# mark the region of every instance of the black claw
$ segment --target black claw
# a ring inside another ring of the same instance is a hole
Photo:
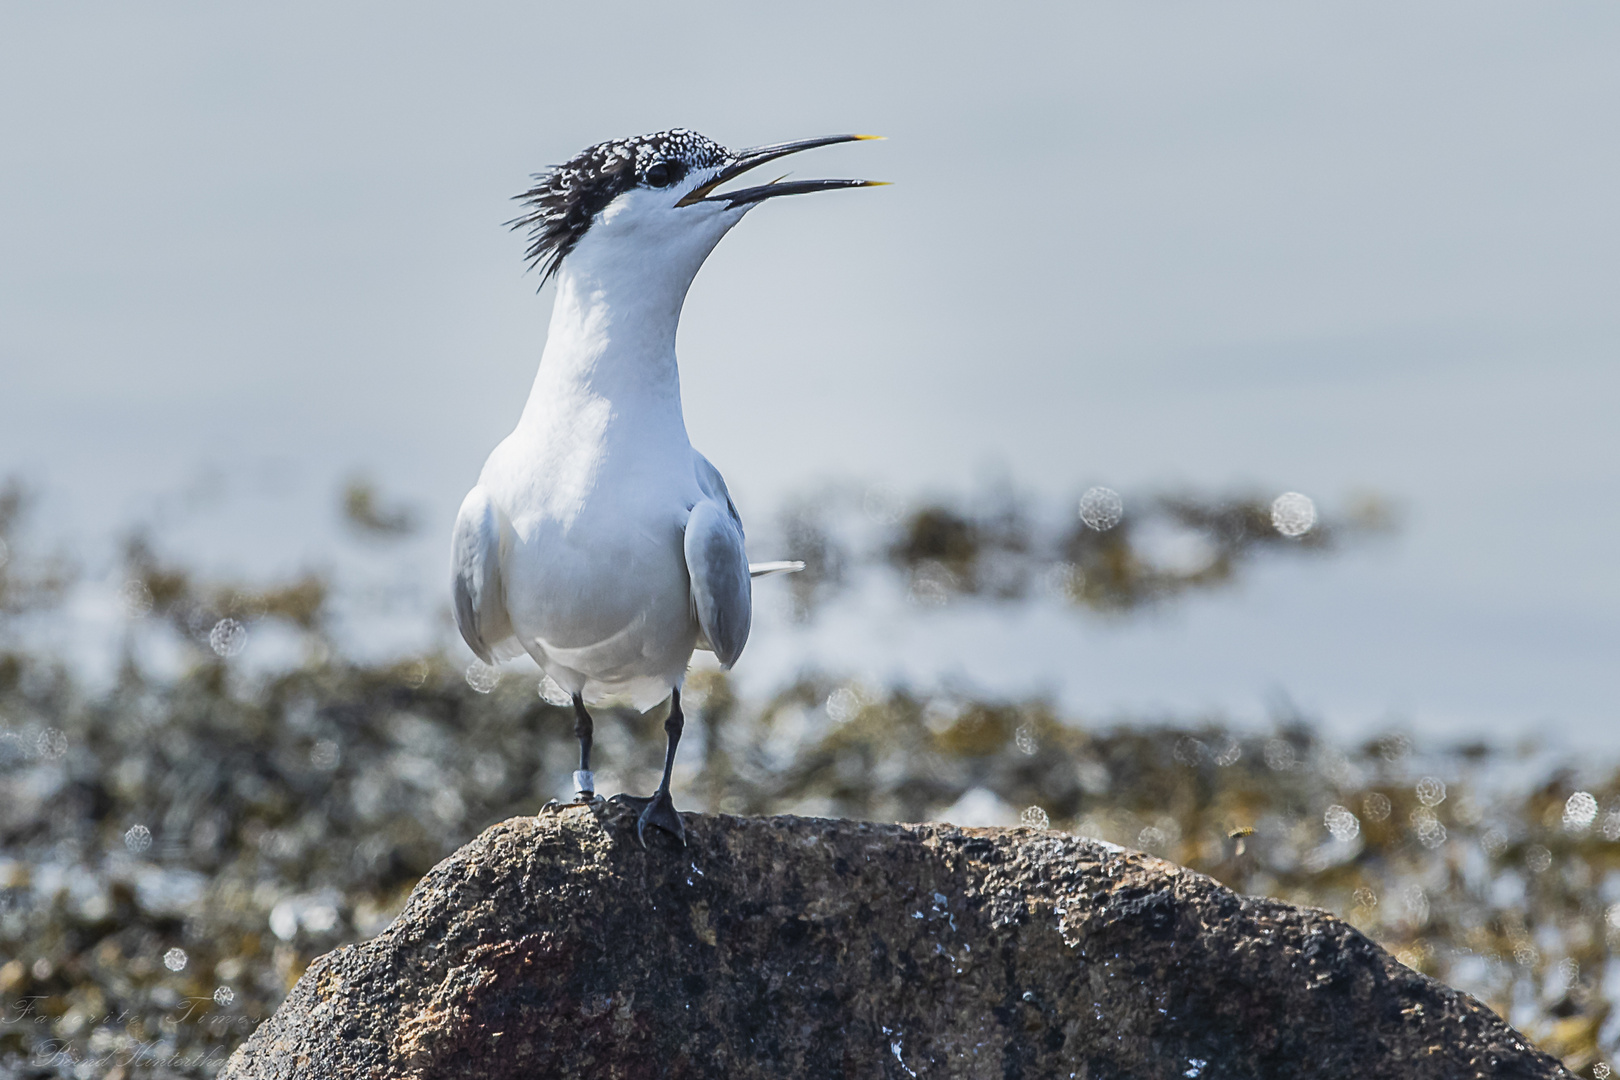
[[[574,799],[564,800],[554,798],[547,801],[541,808],[540,813],[555,813],[569,808],[594,805],[600,797],[593,793],[578,793]]]
[[[613,801],[622,802],[631,807],[640,807],[636,825],[637,840],[643,848],[647,848],[646,831],[648,826],[658,828],[671,836],[684,847],[686,843],[684,825],[679,812],[675,810],[672,799],[667,791],[660,791],[650,797],[616,796]]]

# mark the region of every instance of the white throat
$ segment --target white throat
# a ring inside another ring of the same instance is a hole
[[[615,411],[662,403],[679,416],[679,377],[674,353],[679,320],[688,290],[703,262],[741,213],[711,213],[676,224],[646,215],[637,200],[619,199],[602,214],[558,269],[556,296],[546,344],[523,419],[554,413],[558,402],[580,397],[612,401]]]

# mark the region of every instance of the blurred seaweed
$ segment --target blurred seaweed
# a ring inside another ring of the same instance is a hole
[[[74,578],[74,569],[68,560],[58,555],[44,556],[34,555],[22,546],[20,525],[31,495],[20,481],[13,478],[0,483],[0,620],[53,606],[60,599]]]
[[[1263,556],[1322,555],[1394,529],[1395,510],[1371,493],[1352,497],[1343,513],[1323,518],[1310,498],[1294,492],[1272,497],[1251,493],[1216,495],[1181,493],[1149,495],[1127,501],[1108,488],[1092,487],[1068,505],[1077,509],[1063,514],[1006,486],[996,486],[961,499],[935,498],[908,505],[884,489],[826,491],[790,507],[777,527],[783,548],[808,565],[791,583],[801,618],[856,580],[855,567],[883,564],[903,575],[909,598],[922,606],[941,606],[960,596],[1016,603],[1044,591],[1091,612],[1124,613],[1235,582],[1242,568]]]
[[[313,574],[260,586],[203,581],[136,538],[125,544],[122,601],[130,635],[167,633],[188,651],[178,676],[155,675],[127,648],[112,686],[92,692],[63,658],[30,652],[19,633],[0,634],[0,1076],[196,1077],[212,1075],[317,954],[384,928],[421,874],[490,823],[527,812],[567,789],[575,752],[569,711],[542,698],[537,675],[460,666],[446,652],[368,664],[346,657],[328,609],[335,584]],[[675,786],[683,807],[731,814],[796,813],[1063,829],[1152,852],[1212,875],[1236,889],[1333,910],[1391,949],[1403,962],[1481,998],[1583,1076],[1604,1077],[1620,1036],[1613,1008],[1620,982],[1620,773],[1593,775],[1490,746],[1420,747],[1398,729],[1359,746],[1334,746],[1308,717],[1282,706],[1265,726],[1236,727],[1217,717],[1062,715],[1044,700],[1002,701],[804,675],[761,700],[743,700],[726,674],[700,668],[688,680],[688,726]],[[1012,603],[1061,571],[1066,600],[1112,613],[1223,583],[1266,552],[1321,553],[1388,522],[1376,503],[1287,536],[1304,518],[1275,499],[1154,498],[1130,504],[1096,495],[1070,520],[1047,523],[1017,498],[899,508],[892,496],[855,502],[863,533],[806,504],[786,515],[782,553],[814,562],[798,597],[806,606],[874,564],[934,582],[926,605],[967,594]],[[14,487],[0,503],[2,617],[15,625],[63,595],[72,567],[19,541],[22,494]],[[662,759],[661,716],[605,708],[597,718],[598,781],[604,789],[650,790]],[[273,627],[306,643],[298,661],[267,671],[243,663],[245,637]],[[1153,530],[1196,536],[1202,549],[1154,548]]]
[[[411,534],[416,529],[416,516],[407,506],[386,504],[372,481],[361,476],[350,480],[343,490],[342,503],[344,517],[349,525],[360,534],[381,538],[396,538]]]

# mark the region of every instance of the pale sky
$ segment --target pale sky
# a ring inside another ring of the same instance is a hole
[[[690,295],[679,344],[689,430],[755,518],[828,475],[886,482],[904,491],[960,491],[997,470],[1057,499],[1099,482],[1124,490],[1185,486],[1304,490],[1330,508],[1358,488],[1387,493],[1405,509],[1402,535],[1335,563],[1269,569],[1240,590],[1125,627],[960,613],[915,641],[845,612],[809,633],[755,637],[755,677],[803,663],[1008,689],[1049,688],[1080,711],[1210,708],[1249,713],[1278,688],[1352,732],[1404,715],[1443,731],[1560,732],[1570,743],[1620,745],[1620,571],[1611,552],[1620,524],[1620,8],[1604,3],[782,5],[10,4],[0,15],[0,465],[47,492],[46,533],[104,537],[211,470],[236,491],[302,491],[271,511],[242,500],[217,507],[198,554],[223,569],[266,574],[330,557],[332,486],[360,468],[428,515],[423,571],[439,589],[440,538],[485,455],[516,418],[543,344],[551,297],[522,272],[521,239],[501,229],[528,174],[607,137],[687,125],[734,147],[853,130],[890,136],[795,159],[798,174],[872,176],[895,187],[781,200],[752,213],[710,260]]]

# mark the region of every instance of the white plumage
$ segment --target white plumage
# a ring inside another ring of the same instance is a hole
[[[467,645],[488,664],[527,653],[575,701],[583,760],[575,781],[589,794],[590,719],[582,703],[622,698],[644,711],[675,694],[661,799],[668,813],[643,818],[680,835],[680,820],[668,803],[669,773],[680,731],[679,690],[694,648],[710,649],[728,669],[743,651],[751,624],[751,576],[800,570],[798,563],[748,564],[741,520],[718,470],[690,445],[682,413],[674,340],[689,284],[716,244],[755,204],[777,194],[862,185],[862,181],[813,181],[709,197],[717,182],[796,149],[854,137],[837,137],[734,155],[693,133],[676,131],[592,148],[548,175],[527,196],[538,209],[520,221],[537,229],[530,255],[556,276],[557,292],[545,349],[527,403],[513,432],[494,449],[461,507],[453,533],[451,571],[455,618]]]
[[[657,228],[669,194],[639,190],[619,196],[562,264],[547,343],[531,393],[516,429],[491,454],[457,518],[452,572],[458,622],[471,648],[487,661],[527,652],[564,690],[594,702],[622,696],[644,711],[679,686],[695,646],[712,647],[727,668],[743,650],[752,617],[743,528],[719,472],[690,445],[683,419],[674,344],[681,302],[703,258],[747,208],[689,207],[677,212],[702,219],[680,229]]]

